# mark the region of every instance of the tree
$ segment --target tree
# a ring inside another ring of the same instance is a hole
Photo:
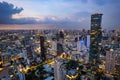
[[[74,60],[71,60],[67,62],[65,66],[66,68],[66,69],[70,70],[71,69],[75,69],[79,66],[79,62]]]

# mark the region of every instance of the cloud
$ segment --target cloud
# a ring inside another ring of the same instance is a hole
[[[61,18],[54,16],[47,16],[43,21],[39,21],[39,23],[44,24],[51,25],[61,28],[68,29],[66,28],[70,29],[73,28],[74,29],[83,28],[87,28],[88,30],[89,26],[90,20],[89,16],[90,18],[90,13],[88,12],[78,12],[73,14],[66,16],[68,17]]]
[[[12,15],[17,14],[18,14],[24,9],[22,8],[14,7],[14,5],[12,4],[10,4],[6,2],[0,2],[0,22],[1,24],[12,23]]]
[[[43,25],[47,26],[45,25],[51,26],[55,26],[61,28],[70,28],[74,27],[78,28],[78,27],[82,26],[81,20],[82,21],[83,21],[85,16],[88,16],[88,13],[84,12],[79,12],[66,17],[62,18],[55,16],[49,16],[43,17],[45,18],[41,20],[40,18],[39,20],[37,19],[32,17],[20,18],[16,19],[12,18],[13,15],[18,14],[23,11],[23,8],[20,8],[16,7],[12,4],[5,2],[0,2],[0,24],[36,24]]]
[[[49,26],[54,26],[62,28],[90,28],[90,18],[91,14],[98,13],[103,13],[103,19],[102,24],[103,28],[111,28],[115,27],[120,26],[119,19],[120,21],[120,15],[119,17],[120,11],[119,9],[120,5],[120,0],[57,0],[59,1],[53,0],[47,0],[40,4],[39,6],[40,3],[39,3],[40,1],[37,2],[39,4],[35,4],[32,3],[36,1],[31,1],[32,4],[34,5],[33,7],[27,8],[25,6],[19,5],[20,6],[24,7],[25,10],[27,14],[28,13],[27,15],[25,14],[23,15],[27,16],[30,13],[32,17],[33,16],[37,15],[33,13],[32,12],[38,13],[37,17],[37,18],[31,17],[21,18],[16,18],[18,19],[12,18],[12,15],[19,14],[24,10],[22,9],[24,8],[20,8],[16,7],[12,4],[5,2],[0,2],[0,24],[31,24],[29,25],[35,24]],[[38,16],[42,16],[42,20],[41,18],[38,18]],[[24,3],[24,0],[21,3],[21,4]],[[32,11],[29,13],[29,9]],[[37,5],[37,6],[35,8],[35,5]],[[37,10],[32,10],[35,9]],[[40,0],[42,1],[44,0]]]
[[[84,18],[89,18],[91,14],[92,13],[85,11],[81,11],[83,12],[77,12],[69,16],[73,19],[71,20],[76,20],[77,21],[81,19],[82,20]]]
[[[12,18],[13,15],[18,14],[23,11],[23,8],[20,8],[16,7],[12,4],[5,2],[0,2],[0,24],[33,24],[38,23],[35,18],[29,17],[16,19]]]

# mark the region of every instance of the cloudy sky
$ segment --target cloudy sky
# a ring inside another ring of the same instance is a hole
[[[76,29],[85,28],[89,29],[90,27],[90,22],[91,14],[98,13],[103,13],[102,26],[102,27],[107,29],[118,28],[120,27],[120,9],[119,11],[120,5],[120,0],[0,0],[0,29],[5,28],[16,28],[21,27],[21,28],[25,27],[29,28],[34,27],[51,27],[66,28],[71,29],[69,28]]]

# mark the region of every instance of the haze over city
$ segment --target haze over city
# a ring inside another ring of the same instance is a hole
[[[1,0],[0,3],[0,29],[32,29],[53,28],[73,29],[79,29],[84,28],[89,29],[90,27],[90,22],[91,14],[98,13],[102,13],[103,15],[102,25],[103,29],[116,29],[120,27],[120,21],[119,23],[120,15],[119,17],[120,11],[119,9],[120,5],[120,0]]]

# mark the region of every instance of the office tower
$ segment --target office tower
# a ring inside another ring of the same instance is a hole
[[[60,64],[56,59],[55,61],[54,72],[55,80],[61,80],[60,77]]]
[[[62,69],[64,68],[62,68],[63,60],[59,59],[55,59],[54,72],[54,79],[57,80],[64,80],[64,74]]]
[[[64,34],[64,32],[62,31],[60,31],[59,34],[56,35],[57,39],[57,55],[59,55],[64,52],[63,47]]]
[[[80,39],[82,40],[78,40],[77,43],[77,51],[82,51],[86,49],[85,43],[84,39]]]
[[[42,60],[45,60],[46,58],[45,54],[46,52],[45,43],[45,39],[43,35],[40,35],[40,42],[41,52],[41,56]]]
[[[90,35],[87,35],[87,48],[90,48]]]
[[[0,49],[0,68],[2,68],[2,54]]]
[[[59,34],[59,43],[62,44],[63,44],[64,36],[64,31],[60,31]]]
[[[56,38],[59,42],[59,40],[64,39],[64,31],[60,31],[56,34]]]
[[[63,45],[59,43],[57,43],[57,55],[59,55],[64,52],[63,47]]]
[[[60,38],[64,39],[64,31],[60,31]]]
[[[115,68],[116,66],[116,72],[117,70],[120,77],[120,52],[119,50],[116,58],[116,63]]]
[[[112,49],[110,49],[110,50],[106,52],[106,60],[105,71],[110,74],[114,74],[114,73],[115,69],[114,71],[115,65],[115,58],[116,52]]]
[[[53,51],[57,51],[57,44],[55,40],[53,40],[52,43],[52,49]]]
[[[29,45],[30,43],[30,36],[25,36],[25,45]]]
[[[33,51],[32,46],[27,46],[26,51],[27,49],[27,57],[29,58],[33,58],[33,53],[32,49]]]
[[[92,14],[91,17],[91,30],[90,37],[91,35],[90,39],[91,43],[90,44],[90,62],[94,61],[92,60],[97,61],[99,59],[98,50],[98,46],[100,42],[101,44],[102,33],[101,28],[102,14]]]

